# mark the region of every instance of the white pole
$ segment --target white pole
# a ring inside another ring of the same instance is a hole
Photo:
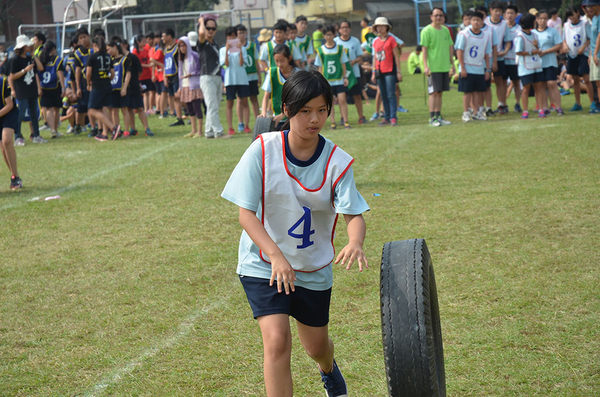
[[[71,1],[67,7],[66,7],[63,18],[62,34],[61,45],[61,50],[60,55],[61,57],[64,50],[64,46],[66,34],[66,22],[68,11],[73,4],[75,0],[71,0]]]

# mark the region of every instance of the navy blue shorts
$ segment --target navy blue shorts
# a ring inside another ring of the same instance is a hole
[[[558,77],[558,68],[553,66],[549,67],[543,68],[544,81],[556,81]]]
[[[329,309],[332,289],[321,291],[312,290],[297,286],[295,286],[295,292],[291,292],[287,296],[285,292],[279,293],[276,285],[269,286],[269,279],[264,279],[245,276],[239,276],[255,319],[261,316],[276,314],[286,314],[293,317],[302,324],[313,327],[322,327],[327,325],[329,321]]]
[[[227,100],[234,100],[237,98],[235,97],[242,98],[246,98],[250,96],[250,90],[249,85],[229,85],[231,86],[226,86],[226,92]]]
[[[459,82],[458,91],[465,93],[480,92],[484,92],[487,90],[487,86],[485,78],[485,75],[473,74],[468,74],[466,78],[459,77]]]
[[[150,80],[152,79],[147,79],[143,80],[140,80],[140,85],[145,86],[147,87],[144,89],[143,89],[142,93],[145,93],[149,91],[156,91],[156,89],[154,83]]]
[[[87,113],[88,109],[89,99],[89,92],[86,88],[82,88],[82,97],[78,100],[77,105],[77,113],[84,114],[82,113]]]
[[[518,74],[518,65],[505,65],[505,69],[508,77],[513,82],[519,81],[521,79],[520,78]]]
[[[520,75],[521,82],[523,86],[539,82],[546,82],[543,72],[537,72],[532,74],[521,76]]]
[[[348,92],[347,87],[346,87],[342,85],[337,85],[335,86],[331,86],[331,91],[333,95],[333,96],[337,96],[340,93],[344,93],[348,94]]]
[[[174,75],[172,76],[164,77],[168,79],[168,87],[165,87],[168,92],[169,96],[174,96],[177,91],[178,91],[179,87],[179,82],[178,75]]]
[[[588,56],[582,55],[577,56],[576,58],[571,58],[567,55],[567,74],[573,75],[580,76],[588,75],[590,70],[588,62]]]
[[[113,108],[120,108],[129,107],[130,103],[130,95],[128,94],[124,96],[121,96],[121,91],[113,90],[110,96],[110,107]]]
[[[504,79],[506,79],[508,75],[507,74],[505,62],[504,60],[498,60],[497,63],[497,70],[494,74],[495,77],[501,77]]]
[[[132,109],[137,109],[144,108],[143,96],[139,95],[127,95],[130,97],[129,100],[129,107]]]
[[[154,82],[157,94],[161,94],[165,91],[164,82],[163,82],[158,81]]]
[[[12,110],[0,118],[0,140],[2,140],[2,130],[6,128],[8,129],[12,129],[16,131],[18,123],[18,109],[15,103]]]
[[[48,108],[61,108],[62,106],[61,88],[57,88],[55,89],[42,89],[42,95],[40,99],[41,107]]]
[[[258,96],[259,94],[258,80],[252,80],[254,81],[249,81],[250,96]]]
[[[89,96],[89,100],[88,107],[91,109],[100,110],[104,107],[110,107],[110,98],[112,94],[112,88],[109,87],[105,89],[92,89]]]
[[[347,93],[348,96],[362,96],[362,92],[360,83],[358,81]]]

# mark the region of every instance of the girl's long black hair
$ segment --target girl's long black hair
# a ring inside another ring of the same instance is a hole
[[[92,43],[97,45],[98,49],[98,52],[101,54],[105,54],[106,52],[106,41],[104,37],[100,36],[95,36],[93,39]]]
[[[41,62],[44,67],[47,63],[51,61],[51,58],[50,53],[52,50],[57,48],[56,44],[53,41],[49,40],[45,42],[44,47],[40,55],[40,60]]]
[[[296,115],[304,107],[306,103],[319,96],[323,96],[326,103],[329,117],[332,108],[333,98],[330,85],[320,72],[315,70],[307,71],[302,70],[294,72],[283,86],[282,95],[282,111],[285,105],[288,119],[285,123],[282,129],[285,130],[290,128],[290,119]]]
[[[120,36],[113,36],[109,44],[111,46],[116,46],[119,54],[122,55],[124,54],[123,47],[122,48],[123,40]]]
[[[139,46],[142,41],[144,36],[142,35],[134,35],[132,42],[133,42],[133,47],[138,51],[138,55],[140,53],[140,49]]]

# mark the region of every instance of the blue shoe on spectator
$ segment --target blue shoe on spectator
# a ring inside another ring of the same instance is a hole
[[[397,112],[403,113],[407,113],[409,111],[401,106],[403,105],[399,105],[398,110],[397,108]]]
[[[155,134],[151,132],[150,128],[147,128],[145,131],[145,135],[148,136],[154,136]]]
[[[375,112],[370,119],[370,121],[374,121],[378,119],[379,117],[379,116],[378,112]]]
[[[596,102],[593,102],[590,107],[589,113],[599,113],[600,111],[598,109]]]
[[[238,132],[242,133],[244,130],[244,123],[239,123],[238,126]]]
[[[515,104],[514,109],[516,113],[521,113],[522,111],[521,105],[519,104]]]
[[[577,111],[581,111],[583,110],[582,106],[576,103],[575,103],[571,109],[569,110],[572,112]]]

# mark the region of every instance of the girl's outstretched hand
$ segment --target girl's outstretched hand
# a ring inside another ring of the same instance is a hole
[[[363,266],[368,269],[368,262],[364,252],[361,244],[351,242],[343,248],[337,256],[335,263],[336,264],[340,263],[346,266],[346,270],[349,270],[354,262],[358,261],[359,271],[363,272]]]

